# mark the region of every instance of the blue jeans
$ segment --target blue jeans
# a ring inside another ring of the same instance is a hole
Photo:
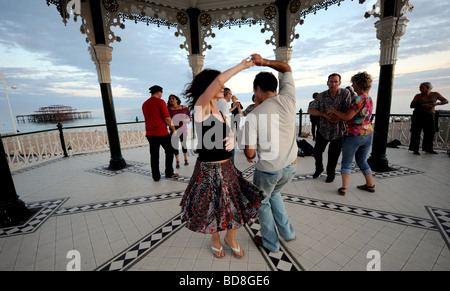
[[[371,147],[373,137],[373,133],[369,135],[353,136],[343,137],[342,148],[341,174],[351,174],[351,166],[353,161],[353,157],[355,157],[356,162],[361,171],[362,171],[363,175],[367,175],[373,173],[367,161],[367,156]]]
[[[284,240],[291,240],[295,238],[295,231],[289,220],[280,192],[283,186],[290,182],[296,171],[296,165],[289,165],[283,169],[272,172],[264,172],[256,169],[254,175],[253,183],[263,191],[266,197],[262,202],[261,206],[258,211],[259,220],[261,227],[261,234],[264,247],[273,252],[278,252],[280,248],[279,240],[276,228],[278,228],[279,233]]]

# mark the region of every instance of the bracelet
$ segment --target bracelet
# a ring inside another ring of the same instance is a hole
[[[270,60],[267,60],[267,62],[266,66],[268,66],[270,62]]]

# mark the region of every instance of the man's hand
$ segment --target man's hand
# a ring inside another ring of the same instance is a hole
[[[261,55],[257,54],[252,54],[251,57],[252,60],[255,65],[260,66],[266,65],[267,61],[262,58]]]

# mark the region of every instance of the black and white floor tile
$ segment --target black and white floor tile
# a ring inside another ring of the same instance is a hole
[[[129,172],[148,164],[140,162],[132,161],[127,161],[127,165],[123,168],[119,170],[113,170],[109,169],[107,165],[97,167],[92,169],[88,169],[87,172],[98,174],[105,176],[109,176],[111,177],[125,172]]]
[[[177,231],[183,227],[186,224],[182,222],[180,213],[170,220],[147,235],[127,249],[96,269],[98,271],[124,271],[128,269],[163,242]]]
[[[420,174],[424,172],[422,172],[417,170],[402,166],[399,165],[389,164],[391,171],[385,172],[373,172],[373,177],[379,179],[383,179],[404,176],[409,175]],[[311,174],[302,174],[296,175],[293,177],[293,181],[296,182],[311,179],[313,179],[313,173],[309,173]],[[361,172],[359,168],[357,167],[355,163],[353,163],[351,170],[352,173],[357,173]],[[319,177],[326,177],[326,174],[322,173]],[[340,175],[340,171],[336,171],[336,175]]]
[[[59,209],[54,213],[55,216],[60,215],[72,214],[77,213],[106,209],[117,207],[121,207],[126,206],[152,202],[178,198],[182,198],[185,190],[179,191],[170,192],[154,195],[115,200],[111,201],[103,202],[74,206],[67,207]]]
[[[269,266],[272,271],[300,271],[305,270],[290,253],[287,248],[281,240],[280,242],[280,251],[275,253],[269,251],[264,248],[257,246],[261,253],[264,257]],[[246,225],[245,227],[252,239],[257,235],[260,235],[260,229],[261,227],[257,219],[251,226]]]
[[[423,218],[394,213],[349,205],[317,199],[286,194],[282,194],[285,202],[297,204],[344,213],[374,219],[395,223],[432,230],[437,230],[434,222],[430,219]]]
[[[450,211],[449,209],[445,209],[428,206],[425,207],[435,223],[438,229],[447,245],[447,246],[450,250]]]
[[[34,232],[36,230],[65,202],[69,198],[62,198],[58,199],[38,202],[27,204],[27,208],[32,209],[39,209],[29,220],[22,225],[11,227],[4,228],[0,229],[0,238],[10,236],[17,235],[21,235]]]

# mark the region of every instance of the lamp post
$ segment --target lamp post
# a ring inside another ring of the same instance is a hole
[[[5,77],[3,73],[0,73],[3,81],[5,93],[9,108],[10,113],[13,126],[14,130],[14,134],[18,133],[17,132],[17,130],[15,124],[14,118],[11,107],[10,102],[8,95],[6,83]],[[12,83],[8,81],[11,85],[12,90],[18,88]]]

